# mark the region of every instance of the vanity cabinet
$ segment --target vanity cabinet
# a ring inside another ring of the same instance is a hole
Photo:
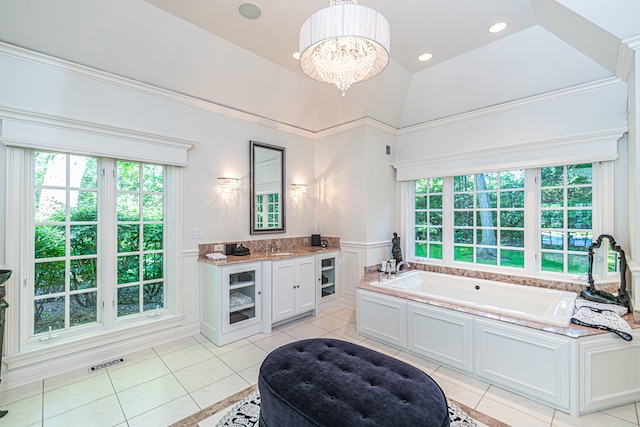
[[[262,326],[262,282],[261,278],[262,264],[257,262],[222,267],[204,263],[200,266],[201,282],[200,292],[201,310],[200,317],[201,333],[217,345],[223,345],[261,332]]]
[[[275,261],[272,264],[272,287],[271,291],[272,307],[272,322],[277,322],[307,312],[316,310],[316,269],[315,256],[307,256]]]
[[[322,303],[323,308],[327,308],[331,303],[337,302],[339,279],[339,272],[338,267],[339,257],[338,259],[339,252],[329,252],[316,255],[317,259],[316,261],[317,271],[316,275],[317,279],[317,296],[319,309]]]

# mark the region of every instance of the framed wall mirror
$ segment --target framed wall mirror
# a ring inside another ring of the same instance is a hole
[[[262,143],[250,140],[250,234],[285,233],[285,199],[284,195],[285,173],[285,148]]]
[[[630,309],[630,297],[627,292],[626,279],[626,259],[624,250],[619,246],[611,235],[601,234],[597,239],[589,248],[589,265],[588,278],[589,286],[581,292],[581,296],[586,299],[597,302],[621,305]],[[596,278],[605,281],[610,281],[619,287],[617,294],[610,293],[596,288]]]

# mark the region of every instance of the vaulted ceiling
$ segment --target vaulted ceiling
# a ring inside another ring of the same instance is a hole
[[[388,19],[391,29],[391,62],[382,74],[352,87],[343,98],[335,87],[311,80],[302,73],[290,55],[297,49],[299,27],[310,14],[329,4],[324,0],[63,0],[0,0],[0,40],[245,112],[276,122],[315,132],[367,116],[398,129],[497,104],[616,76],[627,40],[640,36],[640,3],[636,0],[461,0],[361,0],[359,4],[376,9]],[[252,20],[239,15],[238,5],[249,2],[261,8],[261,17]],[[505,31],[490,35],[486,29],[498,20],[510,23]],[[434,54],[432,61],[419,63],[416,56],[427,51]]]

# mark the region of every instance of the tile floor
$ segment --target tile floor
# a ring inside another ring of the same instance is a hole
[[[0,426],[27,427],[81,426],[152,427],[170,425],[257,382],[258,369],[262,361],[270,351],[282,345],[300,339],[318,337],[330,337],[349,340],[391,355],[421,368],[438,382],[448,397],[513,426],[600,427],[639,426],[640,402],[576,418],[440,366],[357,335],[354,309],[338,306],[278,327],[270,334],[261,334],[219,348],[200,335],[186,338],[127,355],[125,363],[91,374],[84,368],[0,393],[0,408],[9,410],[9,414],[0,420]],[[201,422],[200,427],[213,427],[223,415],[224,411]]]

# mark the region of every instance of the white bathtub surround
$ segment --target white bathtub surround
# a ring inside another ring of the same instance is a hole
[[[637,374],[637,361],[640,357],[640,324],[633,324],[631,313],[624,316],[632,330],[633,341],[628,342],[611,333],[574,324],[564,327],[536,322],[437,299],[410,294],[404,289],[374,285],[378,278],[378,273],[368,273],[357,288],[357,325],[359,334],[445,366],[573,415],[584,414],[640,400],[640,378]],[[474,278],[482,289],[486,282]],[[411,275],[406,272],[405,277],[411,281]]]
[[[496,313],[555,326],[568,327],[574,310],[576,294],[571,292],[511,284],[493,281],[421,271],[412,271],[398,275],[396,279],[371,282],[371,286],[391,289],[414,296],[446,302],[489,312]]]

